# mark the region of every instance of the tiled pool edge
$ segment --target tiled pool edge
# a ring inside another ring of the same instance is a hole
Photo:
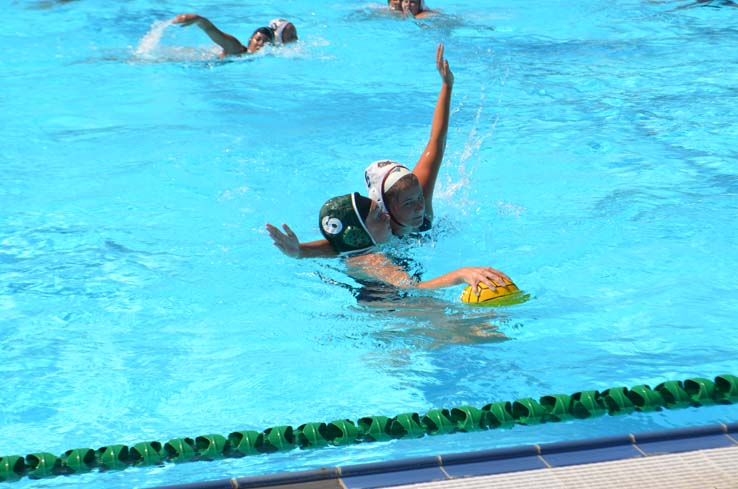
[[[491,475],[585,464],[717,448],[738,447],[738,423],[727,423],[687,428],[683,428],[597,438],[513,447],[365,464],[324,468],[305,471],[174,485],[160,486],[151,489],[250,489],[283,486],[321,488],[364,489],[395,486],[407,484],[449,480],[473,476]]]

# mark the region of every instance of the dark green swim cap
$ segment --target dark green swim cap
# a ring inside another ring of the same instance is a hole
[[[351,194],[331,198],[321,208],[319,218],[319,224],[321,232],[335,250],[340,253],[357,253],[366,252],[376,245],[375,241],[367,229],[364,223],[371,205],[371,200],[355,192]]]

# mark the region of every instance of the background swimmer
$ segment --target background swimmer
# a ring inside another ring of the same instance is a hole
[[[416,18],[423,18],[429,15],[437,13],[436,11],[432,10],[426,8],[424,4],[424,0],[401,0],[401,9],[405,15],[411,15]]]
[[[235,37],[220,30],[209,20],[197,14],[178,14],[172,21],[173,24],[179,24],[184,27],[195,24],[199,27],[217,44],[222,47],[221,58],[230,55],[237,55],[247,53],[254,53],[261,49],[265,44],[274,44],[274,31],[269,27],[258,27],[252,34],[246,47]]]
[[[439,43],[436,54],[436,66],[442,80],[442,85],[434,111],[430,136],[425,148],[412,171],[390,160],[383,160],[372,163],[365,172],[365,179],[370,197],[383,204],[392,217],[392,233],[398,236],[429,229],[432,223],[433,213],[432,200],[438,173],[444,156],[449,122],[450,106],[454,77],[444,56],[444,45]],[[335,257],[335,252],[326,240],[322,240],[300,243],[295,234],[286,224],[282,225],[284,232],[267,223],[266,228],[276,245],[284,254],[296,258]],[[395,167],[400,167],[408,171],[388,185],[390,171],[399,172]]]

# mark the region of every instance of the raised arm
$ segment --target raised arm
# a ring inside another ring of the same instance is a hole
[[[247,52],[247,48],[235,37],[220,30],[216,27],[208,19],[196,14],[179,14],[172,21],[173,24],[179,24],[183,27],[195,24],[205,32],[209,36],[212,41],[221,46],[223,50],[221,54],[222,57],[228,55],[239,54]]]
[[[429,140],[413,171],[421,184],[425,200],[425,214],[430,220],[433,216],[432,199],[437,177],[444,155],[449,122],[450,106],[454,77],[444,56],[444,45],[439,43],[436,55],[436,65],[442,80],[442,87],[435,107]]]
[[[318,240],[304,243],[300,243],[298,238],[288,225],[282,224],[283,232],[271,224],[266,224],[266,228],[276,247],[286,255],[295,258],[330,258],[335,257],[339,254],[333,248],[327,240]]]

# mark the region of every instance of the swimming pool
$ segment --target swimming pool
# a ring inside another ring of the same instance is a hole
[[[294,19],[302,41],[296,46],[224,63],[201,32],[158,24],[185,8],[172,2],[38,2],[14,3],[1,39],[3,80],[0,209],[0,366],[4,382],[0,407],[0,456],[101,446],[372,415],[386,415],[495,401],[738,372],[734,323],[738,315],[735,280],[738,194],[736,72],[736,8],[678,8],[691,2],[560,2],[519,2],[480,9],[469,1],[428,2],[448,15],[418,25],[378,14],[379,4],[292,2],[203,2],[188,7],[242,38],[275,16]],[[472,308],[459,303],[460,287],[430,294],[440,305],[418,300],[408,310],[390,311],[358,305],[349,291],[333,283],[353,284],[336,261],[292,260],[278,254],[264,230],[264,223],[289,223],[303,240],[318,238],[317,209],[329,196],[363,190],[362,170],[371,161],[387,157],[413,165],[424,146],[439,85],[433,59],[442,41],[456,80],[447,150],[436,193],[436,225],[428,237],[402,250],[432,276],[464,265],[489,265],[505,271],[534,298],[504,311]],[[281,453],[207,463],[173,464],[49,479],[43,487],[142,487],[729,421],[737,416],[736,406],[716,406],[407,440]],[[511,339],[503,342],[483,335],[489,322]],[[14,487],[35,487],[39,482],[23,478]]]

